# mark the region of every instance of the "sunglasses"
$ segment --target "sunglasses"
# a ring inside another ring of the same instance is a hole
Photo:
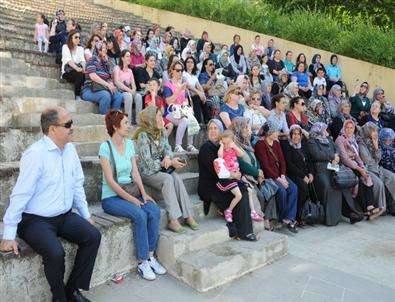
[[[71,128],[73,124],[73,120],[71,120],[63,124],[58,124],[54,126],[56,126],[63,127],[67,129],[70,129]]]
[[[72,38],[76,39],[80,39],[80,36],[75,36]]]
[[[184,70],[182,69],[174,69],[174,71],[178,72],[182,72]]]
[[[213,65],[215,64],[212,63],[208,64],[208,66],[215,66]]]
[[[260,98],[258,97],[252,97],[251,100],[260,101]]]
[[[303,102],[300,103],[301,106],[305,106],[305,103]]]

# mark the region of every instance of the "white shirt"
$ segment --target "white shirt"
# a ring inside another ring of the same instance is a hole
[[[199,83],[198,77],[195,75],[189,74],[188,72],[184,71],[182,76],[185,81],[187,82],[188,86],[189,89],[194,88],[196,88],[197,83]]]
[[[62,151],[49,137],[45,136],[25,150],[20,163],[20,173],[10,198],[10,204],[3,219],[4,225],[3,239],[7,240],[11,240],[15,239],[18,224],[21,220],[22,213],[27,213],[47,217],[54,217],[68,212],[72,207],[76,208],[81,217],[86,219],[90,217],[84,189],[84,177],[81,164],[74,146],[72,143],[67,143]]]
[[[246,109],[243,115],[244,117],[249,119],[249,122],[250,126],[255,125],[259,125],[261,126],[267,121],[260,111],[246,107]],[[257,130],[253,130],[254,133],[256,133],[259,131]]]
[[[62,47],[62,67],[61,71],[63,76],[65,66],[70,60],[74,62],[76,64],[84,63],[86,62],[85,60],[84,51],[83,47],[79,46],[77,46],[77,49],[75,53],[73,54],[71,53],[69,48],[66,43]]]

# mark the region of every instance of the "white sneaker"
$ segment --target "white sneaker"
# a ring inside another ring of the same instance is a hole
[[[166,270],[156,259],[155,257],[150,257],[150,259],[148,261],[151,268],[154,272],[156,274],[161,275],[166,274],[167,271]]]
[[[139,265],[138,266],[138,272],[141,277],[147,280],[151,281],[156,279],[156,276],[151,267],[148,261],[149,260],[145,260]]]
[[[187,151],[190,152],[198,152],[198,150],[192,145],[188,145],[187,147]]]
[[[183,149],[181,145],[175,145],[174,152],[177,153],[183,153],[187,151]]]
[[[75,99],[77,101],[82,101],[82,98],[80,96],[76,96]]]

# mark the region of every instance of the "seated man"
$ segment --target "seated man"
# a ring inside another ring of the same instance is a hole
[[[44,136],[38,141],[29,147],[23,155],[20,164],[20,173],[10,198],[10,204],[3,219],[4,225],[3,239],[0,244],[0,251],[12,251],[18,256],[18,245],[15,239],[16,233],[30,245],[37,253],[43,257],[44,271],[52,292],[53,300],[62,302],[71,301],[90,301],[81,295],[78,289],[88,290],[95,261],[101,238],[100,232],[94,227],[89,211],[83,186],[84,177],[81,165],[75,148],[70,141],[73,133],[72,120],[70,114],[62,107],[48,108],[41,116],[41,126]],[[66,286],[63,281],[65,269],[64,257],[65,253],[58,236],[78,245],[78,250],[73,268]],[[71,211],[72,207],[78,210],[79,215]]]

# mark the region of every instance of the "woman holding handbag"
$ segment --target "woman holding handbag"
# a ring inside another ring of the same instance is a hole
[[[315,173],[314,178],[314,184],[317,191],[319,200],[323,203],[325,210],[325,224],[328,226],[335,226],[340,222],[342,214],[350,219],[351,224],[361,221],[363,219],[363,215],[356,210],[353,198],[352,199],[351,189],[339,189],[334,186],[333,181],[333,171],[328,169],[328,164],[336,165],[339,164],[340,160],[339,154],[333,141],[329,136],[327,129],[327,125],[318,121],[312,127],[310,131],[310,138],[307,143],[307,148],[312,162],[314,166]]]
[[[175,147],[174,152],[185,152],[182,146],[182,141],[185,133],[188,133],[187,130],[189,123],[187,115],[183,115],[182,109],[184,106],[188,106],[187,83],[182,83],[182,74],[184,67],[180,61],[176,61],[171,64],[169,71],[170,80],[166,81],[163,88],[163,92],[168,106],[164,116],[173,123],[173,125],[177,126]],[[193,135],[188,135],[187,150],[189,152],[199,152],[193,145]]]
[[[361,209],[365,212],[369,220],[376,218],[381,209],[377,208],[377,200],[380,198],[374,198],[373,189],[373,185],[378,186],[381,184],[374,184],[371,177],[359,155],[359,148],[354,133],[355,133],[356,125],[354,121],[350,119],[345,121],[341,132],[335,142],[339,150],[341,162],[350,169],[352,169],[359,179],[359,183],[353,188],[353,197],[359,201]],[[384,188],[382,185],[383,194],[385,194]]]
[[[165,274],[166,270],[156,259],[154,255],[159,239],[160,215],[160,210],[153,198],[148,195],[145,190],[137,167],[133,141],[127,139],[128,135],[128,118],[126,114],[118,110],[110,110],[105,117],[107,131],[111,139],[101,144],[99,152],[100,163],[103,171],[102,194],[102,207],[105,212],[111,215],[120,216],[128,218],[134,222],[133,230],[138,263],[138,272],[144,279],[153,280],[156,278],[155,274]]]

